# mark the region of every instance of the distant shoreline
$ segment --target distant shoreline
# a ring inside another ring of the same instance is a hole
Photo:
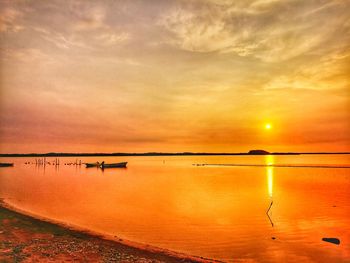
[[[248,156],[255,155],[310,155],[315,154],[313,155],[334,154],[350,154],[350,152],[290,152],[254,153],[217,153],[195,152],[181,152],[169,153],[157,152],[135,153],[61,153],[51,152],[49,153],[16,153],[0,154],[0,157],[87,157],[92,156],[90,157],[99,156],[223,156],[250,155]]]

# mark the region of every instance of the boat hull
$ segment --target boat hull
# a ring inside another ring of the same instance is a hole
[[[127,166],[127,162],[120,162],[120,163],[104,164],[101,165],[101,167],[102,169],[107,168],[126,168]]]
[[[98,167],[102,164],[98,163],[85,163],[87,169],[88,168],[94,167]]]
[[[11,167],[15,165],[12,163],[0,163],[0,167]]]

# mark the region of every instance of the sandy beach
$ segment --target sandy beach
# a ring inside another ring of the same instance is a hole
[[[170,252],[155,251],[151,249],[146,249],[137,248],[121,243],[105,239],[99,236],[66,228],[62,226],[49,222],[37,219],[33,217],[19,213],[6,207],[6,205],[0,204],[0,262],[210,262],[204,259],[179,256]]]

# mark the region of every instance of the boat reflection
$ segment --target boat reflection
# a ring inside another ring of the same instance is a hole
[[[271,217],[272,216],[272,212],[271,210],[273,203],[273,172],[274,166],[273,168],[274,160],[274,156],[272,155],[267,155],[265,158],[265,162],[267,166],[266,168],[267,182],[268,190],[268,194],[270,199],[270,203],[268,208],[266,212],[268,218],[273,228],[274,224]]]

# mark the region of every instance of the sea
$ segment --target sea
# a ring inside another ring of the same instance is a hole
[[[124,240],[185,254],[228,262],[350,262],[350,155],[340,154],[312,154],[308,155],[220,156],[181,156],[59,157],[59,166],[56,157],[45,157],[46,165],[38,164],[38,158],[30,157],[0,158],[0,162],[14,162],[14,167],[0,167],[0,198],[9,205],[24,212],[71,226],[92,231],[119,240]],[[84,163],[97,161],[107,163],[128,162],[127,168],[100,169],[96,167],[85,168]],[[324,238],[336,238],[340,244],[325,241]]]

